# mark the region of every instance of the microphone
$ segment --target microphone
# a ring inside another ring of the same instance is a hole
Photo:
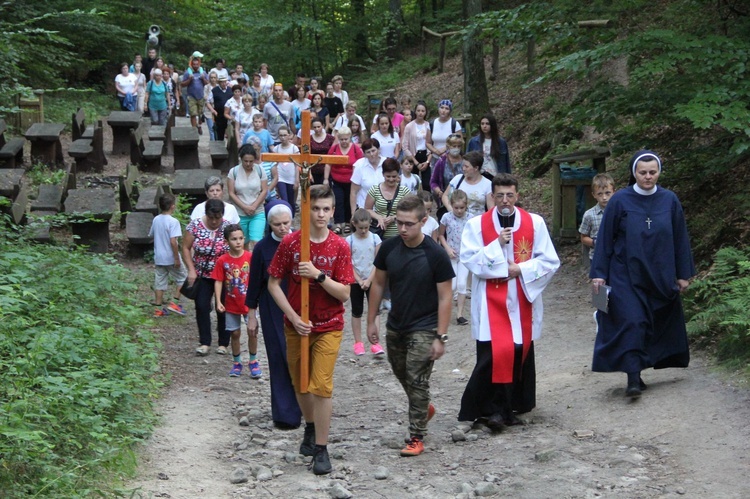
[[[512,210],[507,207],[505,207],[500,211],[501,219],[501,224],[502,228],[505,228],[510,227],[510,218],[512,214]]]

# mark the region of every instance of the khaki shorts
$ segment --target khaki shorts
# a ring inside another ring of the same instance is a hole
[[[205,104],[205,99],[198,100],[188,96],[188,111],[191,116],[198,116],[203,113],[204,108]]]
[[[310,333],[309,352],[309,375],[308,392],[326,398],[331,398],[333,389],[333,373],[344,331],[333,331],[322,333]],[[299,393],[300,363],[300,343],[301,337],[296,330],[285,325],[285,332],[287,347],[287,358],[290,374],[295,391]]]

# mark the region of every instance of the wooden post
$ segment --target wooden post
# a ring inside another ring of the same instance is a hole
[[[302,125],[300,150],[299,154],[264,153],[260,156],[262,161],[293,161],[300,169],[301,207],[300,211],[301,233],[301,243],[300,262],[310,262],[310,201],[309,190],[310,184],[309,177],[311,168],[317,163],[336,164],[348,164],[349,156],[329,155],[311,155],[310,150],[310,134],[311,114],[309,110],[304,110],[301,117]],[[300,393],[307,393],[310,369],[309,362],[309,336],[301,336],[300,379]],[[309,323],[309,279],[302,277],[301,286],[301,306],[300,315],[303,322]]]
[[[533,73],[535,68],[535,38],[533,35],[528,39],[527,46],[527,70],[529,73]]]
[[[440,49],[438,67],[438,74],[442,73],[444,69],[445,48],[446,44],[446,37],[441,35],[440,40]]]

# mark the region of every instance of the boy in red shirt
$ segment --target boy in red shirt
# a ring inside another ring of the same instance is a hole
[[[233,359],[233,366],[230,372],[229,377],[239,377],[242,371],[241,354],[241,322],[243,317],[247,325],[248,307],[245,302],[248,288],[250,264],[252,254],[244,249],[244,234],[239,224],[230,224],[225,227],[224,235],[229,247],[229,251],[218,258],[213,271],[212,276],[215,282],[216,309],[218,313],[226,312],[226,330],[231,332],[231,344]],[[250,353],[249,369],[252,378],[259,378],[262,374],[257,357],[257,328],[253,329],[248,327],[248,349]]]
[[[313,472],[318,475],[330,473],[332,469],[327,450],[327,445],[332,409],[333,373],[343,334],[344,320],[344,303],[349,299],[350,285],[355,282],[348,243],[327,228],[334,211],[335,197],[328,185],[315,185],[310,187],[310,262],[300,262],[301,242],[301,232],[297,231],[284,237],[268,269],[269,277],[268,290],[285,315],[285,330],[288,364],[297,399],[306,423],[304,436],[299,452],[306,456],[313,456]],[[308,393],[299,393],[300,369],[300,336],[310,336],[309,351],[310,367]],[[301,278],[309,278],[310,322],[305,324],[301,319]],[[281,287],[281,280],[288,276],[288,287],[286,295]]]

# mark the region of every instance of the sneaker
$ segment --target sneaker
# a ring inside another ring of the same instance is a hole
[[[435,406],[431,403],[430,403],[428,407],[428,410],[427,421],[430,421],[434,416],[436,412]]]
[[[209,346],[205,345],[201,345],[196,349],[196,353],[200,356],[205,356],[209,354]]]
[[[249,362],[249,364],[250,374],[252,378],[258,378],[262,377],[262,371],[258,361],[256,359],[255,361]]]
[[[232,377],[239,377],[241,374],[243,367],[241,363],[240,362],[236,362],[232,364],[234,365],[230,371],[229,376]]]
[[[411,437],[410,441],[405,448],[401,450],[400,455],[406,457],[417,456],[424,452],[424,444],[422,439],[418,437]]]
[[[469,323],[469,322],[466,318],[462,317],[458,317],[457,320],[457,324],[460,325],[465,325]]]
[[[381,309],[384,310],[390,311],[391,309],[391,301],[390,299],[386,299],[384,300],[383,300],[381,305]]]
[[[187,315],[183,307],[179,304],[174,302],[170,302],[167,308],[169,311],[175,313],[179,315],[183,316]]]
[[[365,350],[364,346],[362,342],[356,342],[353,347],[354,353],[356,356],[360,356],[364,355],[365,351]]]
[[[375,355],[384,355],[385,351],[384,350],[380,344],[372,344],[370,348],[372,354]]]
[[[322,475],[327,474],[332,472],[333,470],[327,450],[328,449],[316,449],[313,457],[313,461],[312,470],[315,475]]]
[[[160,309],[156,309],[154,312],[153,316],[156,317],[164,317],[169,315],[169,310],[166,308],[162,308]]]
[[[310,457],[315,454],[315,428],[311,427],[305,426],[303,440],[300,446],[299,453],[304,456]]]
[[[216,350],[216,353],[220,355],[226,355],[228,354],[228,350],[227,347],[223,346],[219,346]]]

